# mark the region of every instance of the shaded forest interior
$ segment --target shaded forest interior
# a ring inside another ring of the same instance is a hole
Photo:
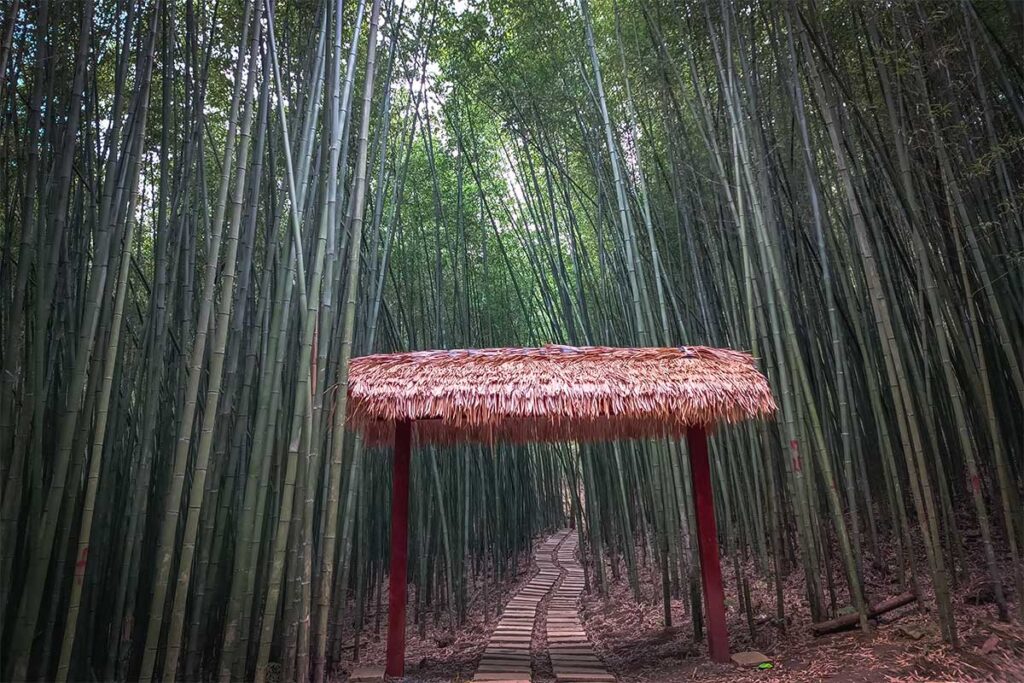
[[[869,604],[912,591],[948,648],[961,644],[962,591],[982,583],[993,620],[1024,620],[1024,4],[1011,0],[875,1],[555,0],[6,0],[0,14],[0,672],[2,680],[266,680],[272,669],[287,680],[334,680],[386,604],[391,458],[345,429],[349,359],[373,353],[425,349],[568,345],[729,347],[753,353],[780,407],[775,420],[721,428],[710,442],[719,534],[731,592],[730,623],[779,634],[855,611],[866,630]],[[410,544],[411,619],[457,632],[476,609],[493,610],[542,534],[575,523],[592,596],[618,592],[688,620],[679,638],[701,638],[701,596],[686,445],[676,440],[608,443],[422,448],[413,457]],[[768,621],[755,614],[752,585],[766,589]]]

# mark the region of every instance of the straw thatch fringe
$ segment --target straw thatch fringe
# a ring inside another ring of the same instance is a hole
[[[563,441],[582,441],[683,436],[688,426],[740,421],[774,414],[776,407],[767,382],[748,353],[704,347],[646,348],[576,347],[548,345],[540,348],[431,351],[366,356],[351,360],[349,376],[349,426],[362,432],[367,443],[379,445],[390,442],[396,420],[416,420],[413,437],[424,443]]]

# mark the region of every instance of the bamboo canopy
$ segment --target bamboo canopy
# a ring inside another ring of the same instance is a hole
[[[771,416],[777,410],[767,381],[749,354],[731,350],[696,346],[672,348],[625,348],[548,345],[538,348],[507,348],[444,350],[372,355],[353,359],[350,364],[348,414],[350,427],[360,432],[369,445],[386,445],[392,441],[395,422],[413,421],[413,438],[420,443],[589,441],[670,437],[681,438],[689,427]]]

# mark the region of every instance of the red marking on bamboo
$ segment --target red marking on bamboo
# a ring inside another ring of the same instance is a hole
[[[386,675],[401,678],[404,674],[405,628],[407,588],[408,536],[409,479],[411,440],[411,421],[400,421],[395,424],[395,441],[393,471],[393,486],[390,553],[388,624],[386,659]]]
[[[718,545],[710,467],[708,456],[706,430],[702,427],[694,427],[687,431],[687,438],[694,495],[701,574],[708,628],[708,638],[711,657],[715,662],[726,663],[730,661],[728,637],[725,615],[724,595]]]
[[[802,465],[800,456],[798,452],[798,441],[794,439],[790,441],[790,448],[792,452],[792,465],[794,472],[798,473],[802,472]]]
[[[76,561],[74,574],[76,583],[81,586],[83,579],[87,565],[87,561],[89,552],[89,546],[87,544],[80,549],[77,561]]]
[[[976,474],[971,476],[971,485],[973,493],[978,493],[980,490],[980,477]]]

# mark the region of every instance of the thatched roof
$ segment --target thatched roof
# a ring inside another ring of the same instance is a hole
[[[581,441],[684,436],[687,426],[732,422],[773,414],[776,408],[768,383],[748,353],[704,347],[644,348],[576,347],[550,345],[539,348],[432,351],[373,355],[352,359],[349,374],[349,426],[362,432],[368,443],[379,445],[391,442],[395,420],[414,420],[414,436],[420,443],[567,441]]]

